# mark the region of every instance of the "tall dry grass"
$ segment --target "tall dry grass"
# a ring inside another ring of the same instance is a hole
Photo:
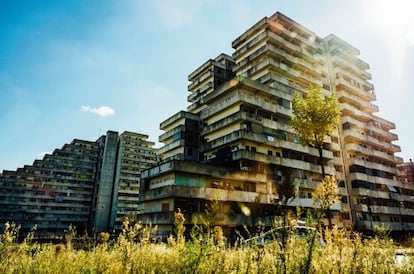
[[[310,238],[301,238],[290,235],[284,244],[278,241],[259,246],[255,245],[246,247],[227,245],[220,227],[209,226],[208,222],[197,226],[191,231],[191,239],[184,240],[184,220],[182,215],[177,215],[176,235],[169,238],[167,243],[153,243],[150,238],[155,229],[126,222],[122,233],[116,239],[109,239],[108,235],[102,234],[92,241],[88,241],[83,248],[73,244],[73,235],[68,235],[66,244],[44,244],[32,243],[30,234],[23,243],[16,243],[18,227],[8,223],[5,230],[0,236],[0,273],[303,273],[306,265],[309,247],[313,246],[313,256],[309,273],[414,273],[414,262],[409,256],[403,262],[397,263],[395,259],[396,245],[385,235],[379,235],[370,239],[362,239],[359,234],[355,234],[335,228],[326,231],[324,246]]]

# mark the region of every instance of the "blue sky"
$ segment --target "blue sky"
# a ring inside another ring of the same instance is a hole
[[[7,169],[12,170],[41,158],[42,153],[50,152],[75,138],[95,140],[109,129],[120,131],[128,130],[148,134],[151,141],[156,141],[161,132],[158,128],[160,122],[187,106],[187,75],[208,59],[216,57],[220,53],[232,54],[231,42],[260,19],[280,11],[322,36],[333,33],[360,49],[362,59],[370,64],[377,96],[376,104],[380,107],[379,116],[395,122],[402,153],[397,154],[407,160],[414,155],[414,132],[412,125],[414,95],[411,81],[414,74],[414,18],[410,13],[414,8],[409,0],[384,1],[380,0],[314,1],[182,0],[170,1],[166,0],[140,1],[129,0],[111,1],[87,0],[36,1],[0,0],[0,170]]]

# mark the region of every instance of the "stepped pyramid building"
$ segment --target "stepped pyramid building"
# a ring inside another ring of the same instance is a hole
[[[56,149],[50,154],[45,155],[42,160],[35,160],[33,165],[27,165],[14,171],[4,171],[0,175],[0,225],[2,226],[7,222],[13,222],[20,225],[22,237],[36,225],[36,237],[43,237],[62,236],[71,224],[81,233],[87,230],[91,232],[110,231],[114,229],[119,229],[123,217],[131,214],[135,216],[140,209],[138,205],[138,199],[140,176],[141,170],[148,168],[156,162],[156,156],[155,151],[152,147],[154,143],[147,141],[148,136],[127,131],[121,134],[113,131],[109,131],[95,142],[75,139],[70,144],[66,144],[60,149]]]
[[[139,218],[145,223],[156,225],[167,234],[173,231],[174,213],[179,209],[183,212],[188,226],[196,222],[214,200],[218,201],[216,224],[221,225],[226,234],[231,235],[235,229],[242,230],[242,226],[253,226],[260,223],[266,226],[272,226],[274,216],[279,214],[277,205],[278,197],[274,184],[287,179],[293,180],[297,190],[297,197],[288,204],[293,208],[300,207],[313,210],[312,193],[321,180],[321,169],[317,149],[303,145],[288,123],[292,114],[291,103],[294,93],[306,93],[309,85],[321,87],[326,95],[335,92],[340,103],[341,119],[338,130],[326,139],[323,151],[323,163],[326,173],[335,176],[339,183],[340,201],[331,207],[333,222],[341,227],[372,231],[375,225],[385,225],[394,231],[412,231],[414,227],[414,184],[396,180],[402,173],[396,166],[403,160],[395,155],[401,148],[393,143],[399,137],[390,131],[396,128],[394,124],[376,115],[378,107],[372,103],[376,99],[368,64],[359,59],[359,50],[333,34],[322,38],[310,30],[278,12],[262,19],[233,41],[232,46],[234,50],[232,56],[221,54],[215,59],[210,59],[189,75],[189,105],[186,111],[181,111],[162,122],[159,127],[166,132],[158,138],[165,145],[158,151],[163,162],[141,173],[141,185],[140,200],[143,211]]]

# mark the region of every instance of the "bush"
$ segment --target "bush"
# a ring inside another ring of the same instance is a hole
[[[170,236],[168,244],[150,242],[150,235],[154,229],[144,227],[138,224],[131,224],[125,223],[124,232],[116,239],[108,241],[106,234],[99,235],[97,244],[88,250],[72,248],[70,243],[54,245],[33,243],[27,241],[17,244],[14,240],[18,230],[17,226],[9,224],[7,230],[0,235],[0,273],[302,273],[306,263],[309,247],[314,247],[310,270],[311,273],[414,273],[414,266],[412,257],[406,256],[405,260],[397,262],[395,258],[397,246],[388,238],[382,236],[364,240],[357,234],[335,228],[325,231],[325,243],[322,247],[317,240],[310,238],[301,238],[290,235],[284,246],[277,241],[260,246],[238,247],[226,245],[221,228],[217,226],[196,227],[191,233],[191,240],[184,241],[182,235]],[[184,233],[181,228],[177,232]]]

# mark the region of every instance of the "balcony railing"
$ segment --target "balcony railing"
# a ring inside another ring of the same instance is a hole
[[[159,136],[159,141],[162,142],[174,135],[175,133],[184,131],[185,129],[184,125],[179,125],[179,126],[172,129],[164,133]]]
[[[253,225],[253,218],[249,216],[245,216],[244,214],[231,213],[227,214],[223,213],[217,213],[215,216],[215,225],[232,226],[246,225],[250,226]],[[159,212],[139,214],[138,218],[143,224],[162,225],[171,225],[171,229],[174,222],[174,212],[169,211],[165,212]],[[195,212],[192,213],[188,212],[183,212],[185,220],[184,224],[198,224],[206,218],[205,213],[201,213]],[[267,216],[255,217],[256,226],[260,220],[261,225],[268,226],[273,226],[273,217]]]
[[[154,200],[173,197],[181,197],[199,199],[211,200],[228,201],[245,202],[249,203],[255,201],[264,204],[272,204],[275,199],[275,195],[271,194],[267,194],[255,192],[242,191],[236,190],[230,190],[214,188],[202,187],[195,187],[175,185],[172,185],[145,191],[140,198],[141,201],[145,201]]]
[[[219,103],[212,105],[204,110],[201,114],[201,119],[205,119],[215,114],[232,105],[245,102],[274,113],[278,113],[283,115],[287,117],[291,117],[292,113],[291,109],[286,108],[279,105],[270,103],[265,101],[264,98],[259,97],[244,93],[240,91],[235,94],[234,96],[228,97],[224,100]]]
[[[351,194],[354,195],[355,195],[363,197],[368,197],[385,199],[389,199],[390,198],[390,194],[391,193],[382,191],[366,189],[358,188],[353,188]]]
[[[368,168],[381,170],[384,171],[394,174],[398,173],[397,172],[397,169],[393,167],[386,166],[378,163],[367,161],[361,159],[355,158],[348,158],[347,160],[351,166],[353,164],[364,166]]]
[[[290,206],[298,206],[306,208],[314,208],[314,203],[313,199],[309,198],[299,198],[297,197],[293,199],[287,204]],[[330,208],[330,210],[334,210],[339,211],[341,210],[341,205],[338,201],[337,203],[334,203]]]
[[[272,156],[267,155],[254,152],[244,151],[243,149],[238,151],[232,152],[232,159],[234,160],[247,159],[271,164],[280,165],[297,169],[305,170],[317,173],[321,173],[321,169],[319,165],[314,164],[307,162],[299,160],[287,158]],[[334,167],[328,166],[325,165],[325,172],[328,174],[335,174],[335,170]]]
[[[383,227],[389,229],[393,231],[413,231],[414,229],[414,222],[396,222],[376,221],[372,221],[368,220],[362,221],[358,220],[357,222],[356,220],[356,227],[359,229],[365,230],[369,230],[373,229],[377,226],[379,227]]]
[[[161,154],[165,153],[171,150],[179,147],[184,145],[184,140],[180,139],[180,140],[175,141],[166,145],[162,147],[158,150],[158,153]]]

